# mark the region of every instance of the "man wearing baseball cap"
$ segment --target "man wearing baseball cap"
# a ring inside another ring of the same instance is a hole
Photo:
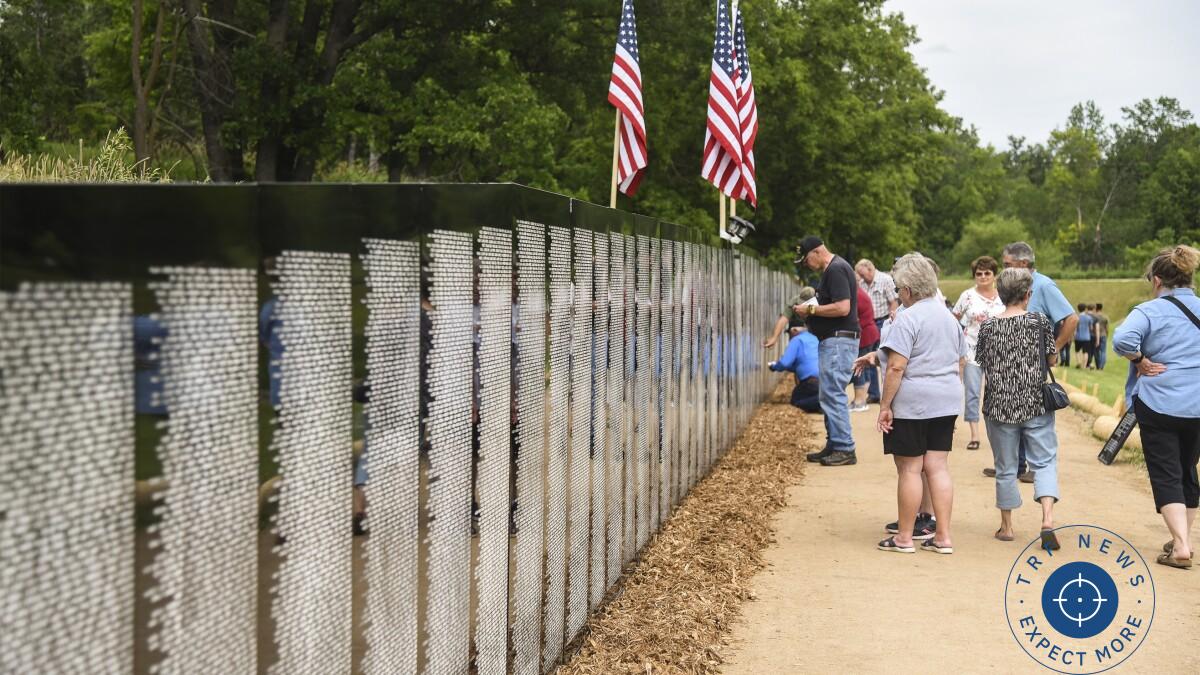
[[[857,283],[853,267],[845,260],[829,251],[819,237],[809,235],[801,241],[797,249],[796,266],[805,265],[811,269],[822,271],[816,297],[817,303],[797,307],[796,311],[805,316],[808,329],[818,340],[819,382],[819,397],[828,439],[823,450],[806,456],[809,462],[819,461],[823,466],[842,466],[856,464],[855,443],[852,435],[846,390],[852,375],[853,364],[858,352],[860,335],[857,317]]]

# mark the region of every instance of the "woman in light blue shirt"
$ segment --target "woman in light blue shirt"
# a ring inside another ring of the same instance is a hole
[[[1197,464],[1200,459],[1200,317],[1200,302],[1193,289],[1193,276],[1200,262],[1200,251],[1188,246],[1175,246],[1161,251],[1151,262],[1146,276],[1153,286],[1155,299],[1138,305],[1114,333],[1114,350],[1135,365],[1138,375],[1129,392],[1141,431],[1143,450],[1157,510],[1161,513],[1172,537],[1156,560],[1160,564],[1183,569],[1192,567],[1192,551],[1189,536],[1200,502],[1200,482],[1197,475]]]

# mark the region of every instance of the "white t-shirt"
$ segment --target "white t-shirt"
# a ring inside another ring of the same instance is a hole
[[[933,297],[916,302],[898,315],[880,346],[907,358],[908,363],[892,406],[894,417],[900,419],[927,419],[961,414],[963,409],[962,383],[959,374],[959,361],[967,354],[964,334],[954,317],[942,302]]]
[[[980,328],[984,322],[1003,313],[1006,309],[1003,303],[999,298],[998,294],[991,300],[981,294],[974,288],[968,288],[962,292],[952,310],[955,315],[959,316],[959,323],[963,327],[967,346],[967,355],[968,363],[975,363],[975,349]]]

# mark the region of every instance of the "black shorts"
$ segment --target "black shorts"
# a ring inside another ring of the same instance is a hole
[[[884,453],[906,457],[915,457],[922,456],[928,451],[948,451],[952,449],[954,429],[957,415],[943,417],[920,419],[894,419],[892,431],[883,435]]]
[[[1093,343],[1089,340],[1080,340],[1076,339],[1074,342],[1075,350],[1080,351],[1086,353],[1090,353],[1093,347]]]

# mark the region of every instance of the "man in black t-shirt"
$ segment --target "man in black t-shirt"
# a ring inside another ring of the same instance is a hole
[[[823,451],[806,456],[810,462],[818,461],[824,466],[852,465],[856,463],[855,444],[852,435],[846,390],[852,376],[853,364],[859,350],[859,328],[857,318],[857,282],[853,268],[846,260],[830,252],[819,237],[808,236],[798,245],[796,263],[822,272],[814,304],[798,306],[796,311],[806,317],[810,332],[820,340],[818,350],[820,399],[828,439]]]

